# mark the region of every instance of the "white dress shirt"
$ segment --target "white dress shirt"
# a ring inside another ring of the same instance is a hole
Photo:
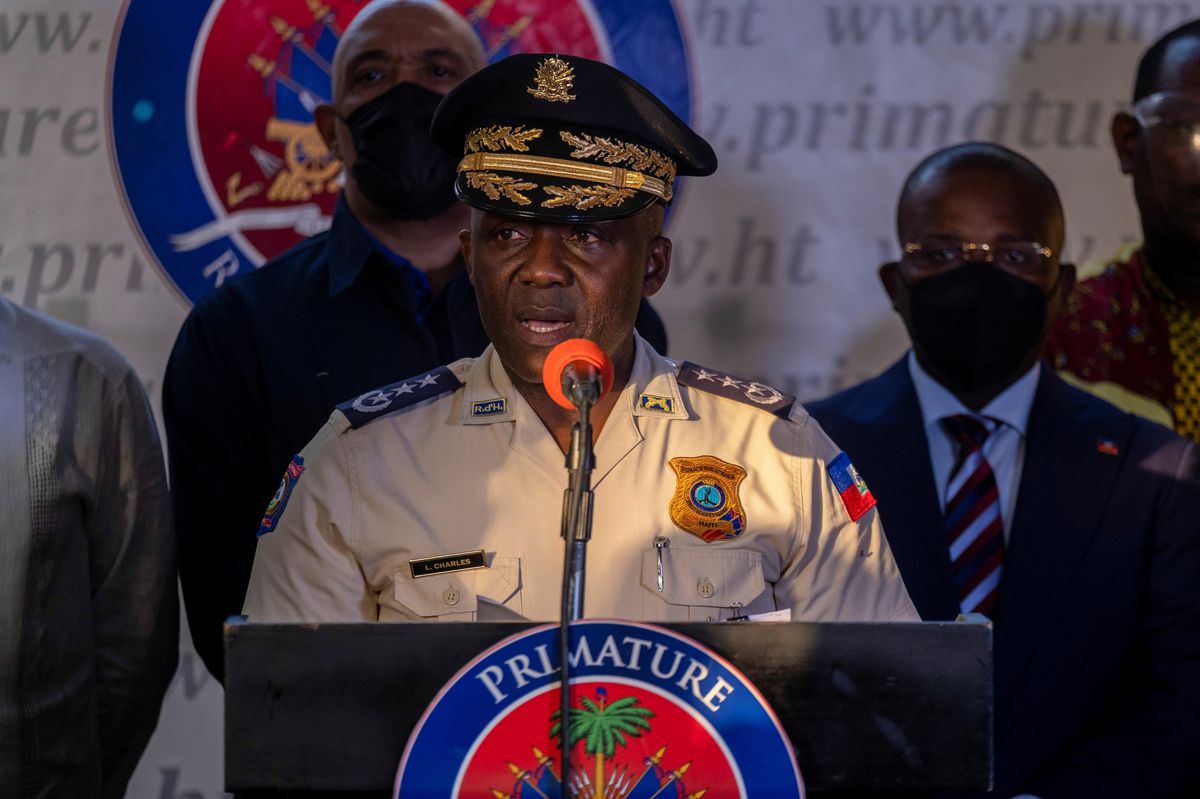
[[[1026,431],[1030,409],[1036,392],[1041,366],[1037,363],[978,412],[971,411],[953,394],[925,371],[910,349],[908,364],[922,414],[940,507],[944,511],[947,500],[947,488],[955,460],[954,444],[940,423],[943,418],[958,414],[989,417],[1002,423],[985,439],[983,453],[994,474],[999,494],[1005,540],[1007,545],[1023,466]]]

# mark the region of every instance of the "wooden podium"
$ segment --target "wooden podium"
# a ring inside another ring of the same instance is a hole
[[[939,789],[988,789],[991,781],[991,624],[974,617],[955,623],[857,624],[801,623],[679,623],[659,625],[700,642],[737,666],[757,687],[778,716],[792,742],[808,794],[908,793]],[[242,796],[389,796],[408,735],[440,688],[471,659],[505,637],[538,625],[522,622],[437,624],[415,623],[305,625],[226,624],[225,631],[225,788]]]

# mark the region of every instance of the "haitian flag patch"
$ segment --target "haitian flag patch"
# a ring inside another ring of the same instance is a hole
[[[845,452],[840,452],[837,457],[826,465],[829,476],[840,496],[852,521],[857,521],[869,510],[876,505],[876,501],[865,482],[853,465]]]
[[[256,537],[260,537],[270,532],[275,528],[293,490],[305,468],[303,456],[297,454],[288,465],[277,491],[268,505],[263,517]]]

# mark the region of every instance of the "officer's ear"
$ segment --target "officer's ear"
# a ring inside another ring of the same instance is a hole
[[[1123,174],[1131,174],[1134,168],[1135,155],[1137,144],[1141,131],[1141,126],[1131,114],[1124,112],[1118,112],[1112,119],[1110,130],[1113,144]]]
[[[898,272],[899,266],[899,262],[891,261],[883,264],[879,267],[878,274],[881,282],[891,302],[893,309],[899,312],[899,308],[897,305],[901,282]]]
[[[314,110],[314,122],[323,141],[334,158],[342,161],[342,155],[337,144],[337,114],[334,108],[328,104],[320,104]]]
[[[672,248],[672,242],[669,238],[660,235],[651,240],[647,256],[645,276],[643,282],[642,297],[649,297],[658,292],[664,284],[669,273]]]

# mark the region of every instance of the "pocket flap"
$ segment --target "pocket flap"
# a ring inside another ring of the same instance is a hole
[[[519,590],[520,558],[493,557],[489,568],[457,572],[443,573],[414,579],[407,563],[393,571],[394,599],[415,614],[424,617],[436,617],[450,614],[475,613],[478,607],[478,596],[483,596],[499,604],[507,602]]]
[[[642,581],[644,586],[662,597],[667,603],[676,605],[718,607],[739,607],[749,605],[766,587],[762,569],[762,555],[756,551],[741,549],[708,549],[691,546],[679,546],[662,548],[663,589],[660,595],[658,589],[658,549],[652,547],[643,550],[642,567]]]

